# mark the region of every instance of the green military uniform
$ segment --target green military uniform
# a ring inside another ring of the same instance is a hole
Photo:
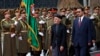
[[[16,47],[16,38],[15,37],[11,37],[11,33],[14,32],[15,28],[14,30],[14,21],[10,19],[9,20],[3,19],[1,22],[2,33],[3,41],[3,56],[16,56],[17,55],[16,50],[17,52]]]
[[[48,17],[46,19],[48,20],[46,22],[47,26],[46,33],[46,37],[45,46],[46,50],[49,50],[51,41],[50,42],[51,38],[51,27],[53,24],[53,17]],[[51,51],[49,51],[49,56],[51,56]]]
[[[16,33],[18,36],[18,53],[24,53],[25,54],[30,51],[30,46],[28,42],[27,43],[28,37],[28,26],[26,21],[21,19],[20,21],[19,19],[17,26],[16,27],[17,31],[16,29]]]
[[[46,49],[49,49],[51,41],[50,43],[50,41],[51,37],[50,39],[51,35],[51,27],[53,24],[53,17],[47,17],[46,20],[47,18],[46,22],[47,26],[46,33],[46,39],[45,46],[46,44]]]
[[[18,53],[18,40],[17,29],[18,26],[16,25],[15,29],[16,37],[15,35],[16,39],[16,47]],[[14,17],[11,19],[15,21],[13,22],[17,22],[18,24],[18,18]]]
[[[100,31],[100,15],[94,15],[93,23],[94,23],[96,31],[96,42],[100,42],[100,35],[99,37]]]
[[[74,16],[76,15],[71,14],[73,15],[70,15],[69,19],[70,23],[67,27],[68,31],[67,29],[67,35],[68,39],[67,37],[68,50],[68,55],[71,55],[69,53],[71,45],[72,45],[72,35],[71,37],[72,32],[73,22],[76,17]]]
[[[47,44],[45,44],[46,38],[46,27],[47,29],[46,21],[46,17],[42,16],[40,16],[40,20],[42,20],[46,23],[42,24],[40,24],[40,32],[43,32],[44,36],[42,36],[43,38],[42,37],[42,42],[43,44],[42,45],[43,49],[47,50],[46,47]]]

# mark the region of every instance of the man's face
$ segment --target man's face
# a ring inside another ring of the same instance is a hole
[[[42,15],[46,15],[48,13],[46,12],[42,12]]]
[[[34,16],[35,18],[39,18],[39,14],[37,13],[35,13]]]
[[[26,14],[21,14],[22,19],[23,18],[26,18]]]
[[[16,16],[20,16],[20,13],[18,12],[15,13]]]
[[[11,15],[10,14],[6,14],[5,17],[6,18],[10,18]]]
[[[61,15],[65,15],[66,12],[65,11],[61,11],[60,14]]]
[[[66,10],[66,14],[69,14],[70,12],[70,10]]]
[[[61,21],[62,20],[57,17],[54,17],[54,24],[59,24]]]
[[[85,11],[83,11],[87,14],[91,12],[90,11],[89,9],[85,9]]]
[[[99,13],[99,9],[97,7],[95,10],[94,8],[94,13]]]
[[[77,9],[77,16],[81,17],[82,15],[83,17],[84,12],[80,9]]]
[[[52,12],[48,12],[47,16],[50,17],[54,16],[53,15]]]

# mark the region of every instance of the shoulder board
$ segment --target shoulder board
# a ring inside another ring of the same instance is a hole
[[[12,20],[15,20],[16,17],[13,17]]]
[[[5,19],[0,20],[3,21],[5,21]]]

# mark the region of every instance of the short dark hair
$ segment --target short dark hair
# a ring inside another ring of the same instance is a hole
[[[100,8],[100,6],[95,6],[93,9],[93,10],[98,9]]]
[[[89,9],[91,8],[88,6],[86,6],[85,8],[84,6],[84,10]]]
[[[77,7],[73,7],[75,8],[71,8],[71,10],[77,10]]]
[[[78,9],[81,9],[81,11],[84,11],[84,8],[80,7],[76,8]]]

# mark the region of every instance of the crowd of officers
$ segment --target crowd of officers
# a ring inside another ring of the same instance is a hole
[[[47,9],[48,8],[44,8],[40,10],[39,9],[35,9],[35,12],[33,17],[35,17],[37,21],[38,25],[38,29],[39,33],[38,37],[41,44],[41,46],[40,44],[41,48],[40,51],[33,50],[30,48],[30,44],[27,42],[28,36],[28,32],[27,17],[25,10],[26,9],[16,9],[14,13],[15,13],[15,15],[12,19],[11,16],[10,10],[5,10],[3,16],[4,14],[4,19],[2,19],[0,23],[1,25],[1,31],[0,46],[0,56],[24,56],[28,53],[27,52],[33,51],[31,52],[34,53],[34,55],[39,56],[42,49],[45,51],[49,50],[50,46],[50,40],[51,32],[50,34],[51,28],[52,24],[53,26],[53,22],[54,14],[55,14],[59,13],[62,17],[63,15],[62,23],[66,25],[67,31],[66,29],[67,34],[67,38],[66,40],[67,44],[66,44],[68,47],[68,51],[71,45],[71,37],[73,21],[77,16],[77,12],[76,9],[78,8],[62,8],[59,10],[55,9],[57,8],[53,8]],[[94,7],[92,11],[91,8],[87,6],[85,7],[84,8],[84,15],[88,17],[92,20],[93,20],[94,26],[95,24],[96,34],[96,39],[93,40],[93,42],[99,42],[100,40],[100,35],[99,37],[100,29],[100,7],[98,6]]]

